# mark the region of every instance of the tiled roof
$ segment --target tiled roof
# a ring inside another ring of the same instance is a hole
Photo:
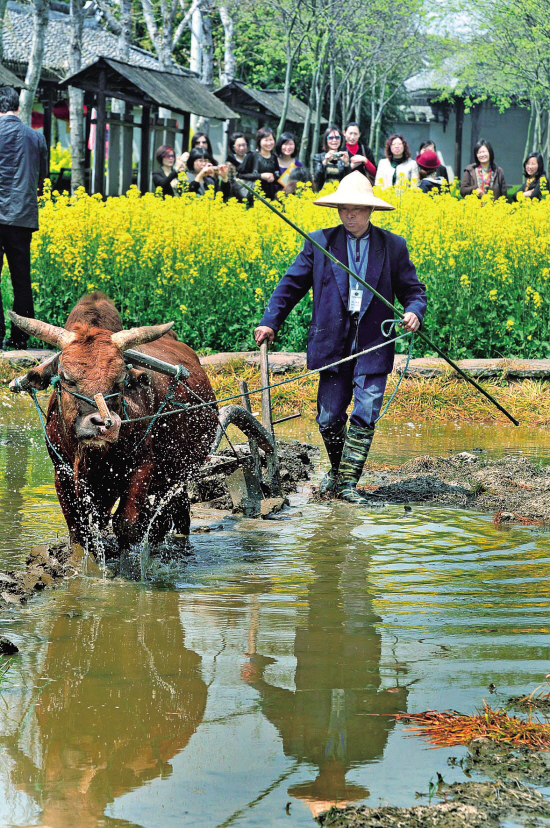
[[[8,2],[4,20],[3,46],[4,50],[4,64],[19,76],[24,78],[31,48],[32,32],[32,15],[28,9],[13,2]],[[54,80],[64,78],[69,72],[69,50],[70,40],[68,31],[69,17],[62,13],[51,10],[46,35],[43,64],[43,77]],[[100,26],[95,19],[88,18],[83,29],[83,49],[82,53],[83,65],[91,64],[99,55],[118,58],[117,37]],[[158,69],[158,63],[154,55],[138,48],[131,47],[129,61],[133,65]]]

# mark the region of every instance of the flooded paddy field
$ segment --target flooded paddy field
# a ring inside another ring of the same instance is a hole
[[[405,807],[429,803],[440,774],[448,785],[465,782],[463,747],[433,749],[392,717],[397,713],[453,709],[472,714],[486,700],[494,707],[535,688],[549,671],[550,533],[539,527],[494,526],[491,515],[442,506],[393,505],[361,510],[344,503],[307,503],[306,492],[291,496],[292,508],[275,520],[249,521],[225,515],[214,532],[191,534],[192,554],[185,564],[158,570],[149,584],[81,577],[0,615],[0,632],[18,645],[21,651],[0,681],[0,826],[206,826],[314,826],[313,817],[334,804]],[[39,425],[26,399],[0,397],[0,570],[22,566],[32,544],[54,542],[65,530]],[[550,455],[550,438],[542,430],[401,423],[383,421],[372,453],[376,462],[401,463],[418,454],[441,454],[483,448],[496,457],[515,452],[544,463]],[[316,442],[314,424],[298,421],[280,427],[281,436]],[[542,778],[537,787],[550,796]]]

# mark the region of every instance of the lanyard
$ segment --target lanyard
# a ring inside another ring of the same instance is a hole
[[[360,278],[363,268],[369,250],[370,242],[368,236],[366,242],[358,268],[356,263],[352,245],[352,240],[348,238],[348,259],[356,275]]]

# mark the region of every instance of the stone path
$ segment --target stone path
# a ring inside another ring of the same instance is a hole
[[[470,359],[456,361],[459,366],[473,376],[484,378],[504,377],[510,380],[531,379],[546,380],[550,379],[550,359],[531,360],[519,359]],[[430,378],[453,374],[453,369],[441,358],[420,358],[411,360],[407,373],[409,377]],[[306,370],[306,353],[271,352],[269,356],[270,369],[273,375]],[[232,362],[243,362],[249,366],[259,366],[259,351],[251,352],[223,352],[200,358],[203,365],[222,368]],[[14,368],[29,368],[51,356],[52,351],[43,349],[33,349],[25,351],[0,351],[0,359],[8,361]],[[405,355],[396,355],[393,370],[401,373],[406,361]]]

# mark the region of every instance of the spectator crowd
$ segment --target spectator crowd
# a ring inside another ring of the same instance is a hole
[[[258,182],[265,197],[274,200],[282,193],[295,193],[301,183],[311,182],[314,191],[321,191],[327,182],[339,182],[356,169],[372,183],[384,188],[407,186],[416,187],[424,193],[439,193],[448,189],[454,177],[432,139],[422,142],[414,158],[406,138],[401,134],[391,134],[385,142],[384,157],[377,162],[371,148],[362,141],[359,123],[349,122],[342,131],[338,126],[330,125],[320,138],[321,150],[313,155],[310,171],[299,160],[299,144],[293,132],[285,131],[277,138],[271,127],[263,126],[256,132],[253,148],[251,139],[243,132],[234,133],[229,140],[229,147],[226,161],[220,164],[214,157],[209,137],[201,132],[195,133],[191,142],[191,149],[178,157],[170,145],[159,146],[156,156],[159,167],[153,173],[154,189],[160,188],[165,196],[178,195],[185,188],[202,196],[208,188],[222,193],[224,200],[233,197],[252,205],[253,197],[240,181],[251,185]],[[495,199],[508,196],[504,170],[496,163],[494,150],[489,141],[482,139],[475,144],[472,163],[466,166],[460,179],[459,192],[462,197],[473,194],[480,198],[490,192]],[[523,163],[524,183],[511,198],[517,200],[520,192],[526,198],[540,199],[546,187],[546,176],[543,157],[539,152],[531,152]]]

